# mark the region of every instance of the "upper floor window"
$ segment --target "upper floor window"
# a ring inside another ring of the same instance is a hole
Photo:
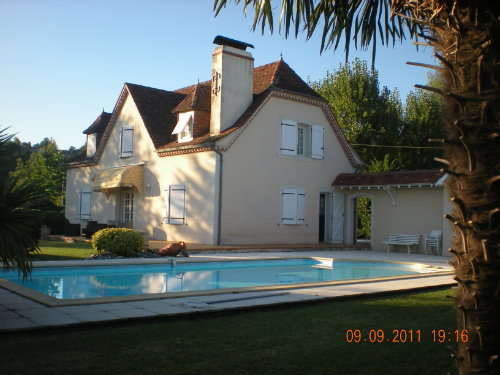
[[[120,137],[120,156],[123,157],[128,157],[132,156],[133,152],[134,127],[132,126],[123,126],[121,130]]]
[[[87,157],[92,157],[95,153],[96,152],[97,138],[95,133],[91,134],[88,134],[87,137]]]
[[[317,125],[313,125],[298,123],[288,120],[283,120],[281,123],[281,144],[280,153],[283,155],[298,156],[309,157],[315,159],[324,159],[324,127]]]
[[[178,121],[174,130],[171,134],[177,134],[179,143],[186,142],[193,140],[193,112],[188,112],[186,113],[179,113],[178,117]]]

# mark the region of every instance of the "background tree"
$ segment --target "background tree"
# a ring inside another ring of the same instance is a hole
[[[30,183],[21,184],[18,180],[9,178],[7,174],[0,174],[0,257],[4,265],[8,268],[13,267],[17,267],[24,277],[27,277],[31,270],[31,254],[38,249],[38,242],[40,238],[40,211],[33,208],[33,203],[42,197],[43,193],[38,186]],[[6,129],[0,130],[0,164],[9,158],[5,145],[13,136],[4,134]]]
[[[444,89],[420,86],[425,89],[440,94],[445,100],[444,119],[446,123],[446,136],[438,141],[445,145],[444,171],[448,173],[447,188],[455,208],[452,215],[446,215],[454,227],[453,249],[455,277],[458,284],[456,302],[458,330],[468,330],[468,341],[458,343],[458,349],[454,355],[460,374],[500,374],[500,320],[497,315],[500,302],[500,121],[500,1],[450,0],[332,0],[328,1],[308,0],[283,0],[280,21],[286,37],[292,25],[296,35],[303,29],[309,37],[319,28],[323,28],[321,50],[330,46],[337,48],[343,38],[347,57],[351,40],[362,48],[372,45],[374,58],[378,38],[382,45],[406,38],[406,34],[424,39],[434,50],[440,65],[431,68],[442,72],[445,82]],[[254,28],[261,23],[263,31],[267,23],[273,31],[274,24],[271,0],[235,0],[246,8],[251,5],[255,10]],[[228,0],[214,0],[214,10],[218,13]]]
[[[351,63],[347,63],[332,73],[327,72],[325,78],[315,82],[309,82],[312,88],[326,99],[350,143],[355,145],[356,150],[367,164],[373,159],[381,160],[387,151],[380,148],[367,147],[362,145],[394,145],[397,141],[401,119],[401,105],[398,91],[392,92],[386,87],[379,89],[378,72],[374,69],[369,69],[366,62],[356,59]],[[391,156],[394,158],[398,157],[397,150],[392,150]]]
[[[18,180],[20,184],[33,183],[39,186],[45,193],[45,198],[58,206],[62,206],[62,202],[64,194],[64,187],[63,180],[65,175],[65,171],[63,166],[64,162],[64,157],[57,147],[56,142],[52,139],[45,138],[42,142],[33,147],[38,150],[30,154],[29,159],[25,161],[18,159],[16,169],[11,175]]]
[[[417,169],[436,168],[437,164],[434,157],[442,157],[442,150],[428,143],[428,138],[441,138],[445,136],[444,124],[442,118],[443,103],[437,94],[419,89],[417,89],[408,94],[404,108],[404,112],[402,124],[399,137],[399,144],[414,146],[417,148],[400,148],[400,157],[404,161],[405,169]]]
[[[402,105],[397,87],[393,92],[384,86],[380,91],[377,69],[369,69],[366,62],[356,59],[351,63],[347,63],[332,73],[327,72],[325,78],[309,83],[317,92],[328,100],[330,106],[347,138],[367,164],[382,164],[386,155],[394,162],[395,169],[429,169],[439,167],[433,157],[441,157],[441,148],[427,144],[429,138],[441,137],[445,134],[441,118],[442,102],[437,94],[417,89],[407,95],[405,107]],[[435,77],[431,75],[430,80],[436,81]]]

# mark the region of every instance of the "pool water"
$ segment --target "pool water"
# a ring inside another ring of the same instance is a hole
[[[72,299],[192,291],[300,283],[371,278],[417,274],[425,272],[416,265],[385,262],[346,261],[321,258],[206,262],[188,262],[182,263],[98,266],[38,267],[33,269],[31,279],[25,280],[20,279],[17,271],[0,270],[0,277],[9,281],[59,299]]]

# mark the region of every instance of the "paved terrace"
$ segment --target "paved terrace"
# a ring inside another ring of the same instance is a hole
[[[76,303],[46,304],[21,295],[0,284],[0,332],[62,326],[67,326],[132,319],[183,315],[225,310],[250,308],[260,306],[277,305],[373,294],[422,289],[455,284],[451,274],[451,269],[446,262],[450,258],[417,254],[390,253],[361,250],[332,250],[327,247],[303,248],[281,246],[282,249],[258,249],[247,247],[224,251],[221,247],[215,254],[212,249],[191,249],[190,258],[177,258],[177,262],[186,259],[190,261],[203,260],[286,258],[303,257],[324,257],[338,259],[383,260],[418,263],[441,268],[445,273],[399,279],[342,282],[336,285],[310,286],[306,287],[300,286],[283,289],[265,289],[257,291],[247,291],[235,293],[229,289],[227,292],[219,290],[214,293],[207,291],[200,295],[194,295],[189,293],[181,294],[173,298],[151,297],[128,298],[124,300],[103,299],[99,302],[80,300]],[[60,265],[81,264],[96,264],[96,260],[79,261],[35,262],[35,266],[54,264]],[[111,260],[113,264],[123,263],[124,260]],[[142,259],[137,262],[151,262],[151,259]],[[166,261],[166,259],[153,259],[154,262]],[[211,250],[212,254],[206,253]]]

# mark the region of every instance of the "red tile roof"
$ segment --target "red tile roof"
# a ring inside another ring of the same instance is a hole
[[[208,143],[213,144],[219,139],[229,134],[243,125],[246,121],[261,104],[273,89],[311,98],[317,100],[326,101],[303,81],[281,58],[280,60],[254,69],[254,101],[234,125],[216,136],[212,136],[208,134],[202,134],[189,142],[178,144],[176,136],[171,134],[177,122],[177,117],[176,113],[188,110],[202,110],[210,113],[210,97],[211,81],[207,81],[173,91],[167,91],[129,83],[124,84],[133,99],[156,149],[162,148],[183,147]],[[98,129],[102,134],[107,124],[113,122],[114,114],[103,113],[84,133]],[[123,91],[116,106],[115,111],[122,107]],[[98,151],[93,162],[97,161],[102,152]]]
[[[85,134],[102,133],[107,125],[110,119],[112,114],[103,111],[98,117],[91,125],[90,127],[83,131],[83,134]]]
[[[171,111],[174,113],[185,112],[195,110],[199,110],[207,112],[210,112],[211,108],[211,101],[210,86],[202,84],[196,84],[182,102]]]
[[[345,173],[339,174],[332,184],[332,186],[341,188],[344,187],[359,187],[382,186],[413,186],[434,184],[445,174],[439,170],[409,170],[407,171],[379,172],[359,173]]]
[[[177,121],[177,115],[172,113],[172,109],[176,107],[185,99],[186,95],[174,92],[166,91],[143,86],[129,83],[125,83],[137,107],[153,143],[156,148],[178,138],[172,134]]]

